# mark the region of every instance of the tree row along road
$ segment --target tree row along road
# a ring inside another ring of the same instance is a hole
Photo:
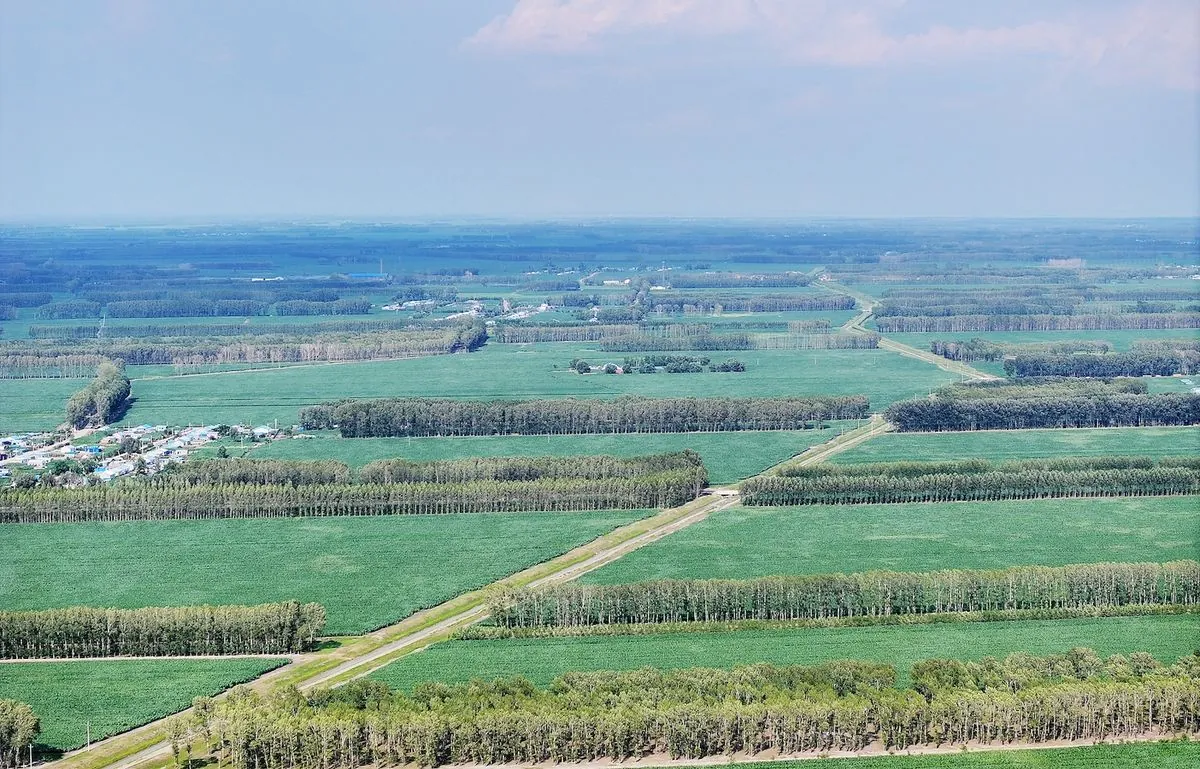
[[[880,348],[929,363],[949,372],[970,379],[978,381],[995,380],[1001,378],[978,370],[962,362],[950,360],[939,355],[898,342],[881,335],[879,343]],[[859,313],[844,324],[840,330],[849,333],[878,333],[866,328],[865,324],[871,317],[878,300],[865,294],[831,282],[822,282],[822,286],[829,290],[853,297],[861,306]]]
[[[365,635],[342,639],[336,648],[296,656],[292,664],[268,673],[249,685],[261,692],[293,685],[304,691],[320,686],[336,686],[367,675],[412,652],[447,639],[459,628],[484,620],[488,616],[484,588],[460,595],[438,606],[417,613],[400,622]],[[717,488],[712,494],[622,527],[558,557],[500,580],[493,585],[509,587],[538,587],[574,579],[739,502],[735,489]],[[166,762],[172,755],[166,736],[166,719],[162,719],[72,752],[48,765],[64,769],[129,769]]]

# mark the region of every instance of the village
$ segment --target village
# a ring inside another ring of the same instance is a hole
[[[80,430],[13,434],[0,437],[0,485],[15,484],[24,477],[26,483],[36,483],[45,475],[66,477],[64,485],[91,485],[130,475],[155,475],[174,463],[182,463],[197,450],[222,439],[246,442],[270,441],[288,432],[273,426],[214,425],[178,427],[144,424],[111,431]]]

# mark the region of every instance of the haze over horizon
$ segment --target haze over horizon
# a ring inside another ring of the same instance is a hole
[[[1119,0],[965,4],[939,0],[864,0],[853,4],[800,0],[493,0],[330,3],[153,2],[138,0],[0,1],[0,219],[11,221],[182,221],[238,219],[572,218],[1197,217],[1200,202],[1200,4],[1184,0]]]

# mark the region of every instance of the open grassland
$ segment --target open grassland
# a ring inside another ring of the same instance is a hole
[[[213,695],[238,683],[249,681],[285,663],[285,659],[258,658],[219,660],[127,660],[0,664],[0,698],[11,698],[28,703],[41,718],[42,730],[38,743],[52,749],[69,750],[85,745],[89,723],[92,742],[177,712],[189,706],[194,697]]]
[[[654,434],[571,435],[557,436],[496,436],[441,438],[380,438],[346,439],[324,435],[315,439],[274,441],[250,452],[250,457],[305,460],[337,459],[356,469],[374,460],[400,457],[413,461],[447,460],[474,457],[608,455],[627,457],[693,449],[702,456],[712,484],[724,484],[747,478],[856,426],[857,422],[833,422],[830,429],[797,431]]]
[[[1100,656],[1144,650],[1168,662],[1193,651],[1200,631],[1200,621],[1193,615],[1162,617],[1143,617],[799,630],[764,630],[650,635],[571,637],[446,642],[400,659],[372,676],[404,690],[424,681],[460,682],[520,674],[543,686],[566,671],[635,669],[646,666],[670,669],[700,666],[726,668],[754,663],[813,664],[840,659],[860,659],[895,664],[902,684],[913,662],[929,658],[976,659],[1021,651],[1037,654],[1060,653],[1078,646],[1093,648]]]
[[[742,769],[1192,769],[1200,764],[1200,742],[1171,741],[1158,742],[1092,745],[1077,747],[1029,750],[989,749],[984,747],[954,754],[908,755],[788,762],[753,763],[739,764]]]
[[[836,463],[859,463],[913,460],[927,461],[983,458],[994,461],[1069,456],[1139,455],[1153,457],[1200,454],[1200,427],[1149,427],[1145,428],[1097,428],[925,433],[885,433],[831,458]]]
[[[412,516],[210,520],[51,524],[11,524],[0,527],[6,555],[0,565],[0,610],[29,610],[85,604],[126,608],[204,604],[255,604],[292,599],[322,603],[328,611],[328,634],[361,634],[550,558],[646,515],[645,510],[579,513],[503,513]]]
[[[1001,332],[997,331],[915,332],[886,334],[887,338],[928,351],[933,340],[951,341],[978,338],[997,343],[1024,343],[1063,342],[1081,340],[1110,342],[1116,350],[1127,351],[1135,340],[1194,339],[1200,334],[1200,329],[1137,329],[1091,330],[1027,331]]]
[[[134,402],[125,423],[183,424],[194,423],[294,423],[300,407],[335,399],[398,396],[427,396],[480,399],[497,398],[614,397],[618,395],[732,397],[868,394],[873,410],[881,410],[896,400],[923,394],[954,379],[953,375],[926,363],[881,350],[721,351],[710,354],[714,359],[737,358],[746,363],[746,373],[579,375],[567,367],[577,357],[595,364],[622,361],[624,353],[602,353],[581,343],[547,343],[524,345],[490,344],[478,352],[394,361],[336,364],[133,381]]]
[[[0,379],[0,434],[30,431],[49,430],[64,422],[66,418],[65,404],[69,397],[86,386],[89,379]]]
[[[1022,565],[1059,565],[1095,562],[1159,562],[1196,557],[1200,533],[1197,497],[1143,497],[1010,501],[741,508],[727,509],[584,577],[584,581],[612,584],[662,578],[748,578],[768,575],[866,571],[876,569],[919,571],[959,568],[998,568]]]

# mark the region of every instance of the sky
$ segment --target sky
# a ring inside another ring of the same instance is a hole
[[[1053,216],[1200,216],[1200,0],[337,0],[0,0],[0,220],[116,221],[237,217],[545,217],[606,216],[744,217],[907,216],[998,217]]]

